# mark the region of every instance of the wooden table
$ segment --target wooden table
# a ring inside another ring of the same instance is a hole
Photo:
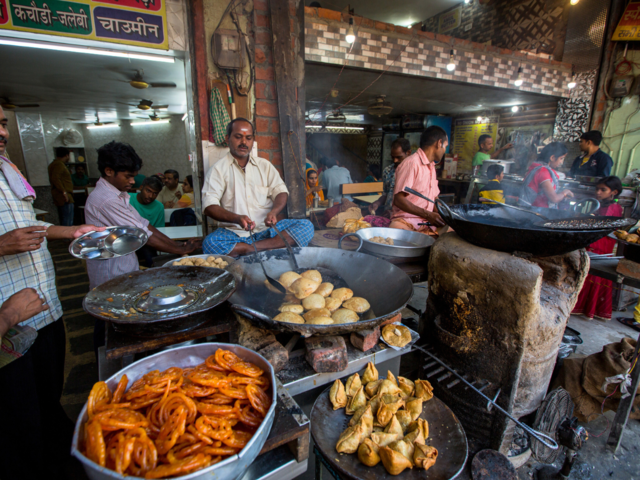
[[[366,252],[366,254],[371,255],[398,266],[410,277],[413,283],[417,283],[426,280],[428,257],[393,257]],[[340,237],[341,229],[327,229],[325,230],[316,230],[313,237],[310,242],[309,246],[338,249],[338,241]],[[347,237],[342,243],[345,250],[356,250],[358,242]]]

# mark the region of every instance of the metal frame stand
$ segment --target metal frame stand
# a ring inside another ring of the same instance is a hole
[[[322,466],[324,466],[335,480],[342,480],[340,476],[333,469],[330,465],[326,460],[320,451],[319,451],[315,445],[313,449],[315,457],[315,480],[322,480]]]

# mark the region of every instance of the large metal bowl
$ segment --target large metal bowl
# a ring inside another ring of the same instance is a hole
[[[122,375],[126,374],[129,380],[129,385],[150,371],[157,369],[161,371],[174,366],[184,368],[198,365],[203,362],[219,348],[230,350],[244,360],[254,363],[268,374],[271,382],[271,396],[272,404],[263,422],[246,446],[237,454],[209,467],[178,478],[182,480],[208,479],[225,480],[234,480],[241,477],[258,455],[264,445],[273,423],[277,399],[275,374],[272,366],[266,359],[257,353],[238,345],[215,343],[208,343],[177,348],[150,356],[136,362],[118,372],[106,381],[111,390],[114,391]],[[77,420],[72,443],[71,454],[77,458],[82,463],[86,473],[91,480],[121,480],[140,477],[124,476],[112,470],[100,466],[90,460],[79,451],[84,438],[84,426],[88,418],[86,403]]]
[[[342,240],[349,236],[356,236],[359,241],[359,245],[355,252],[362,250],[375,254],[394,257],[420,257],[425,255],[428,249],[435,241],[434,237],[424,234],[400,229],[380,227],[372,227],[359,230],[357,232],[344,235],[339,241],[339,248],[342,248]],[[394,245],[389,245],[377,243],[369,240],[374,237],[390,238],[394,240]]]

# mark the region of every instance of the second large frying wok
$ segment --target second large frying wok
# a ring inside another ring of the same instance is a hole
[[[241,257],[235,262],[242,272],[242,279],[237,282],[237,290],[229,299],[233,309],[247,317],[257,326],[265,329],[299,333],[305,337],[315,335],[339,335],[361,330],[374,328],[400,312],[412,297],[413,287],[410,278],[398,267],[388,262],[366,254],[335,249],[306,247],[293,249],[300,269],[325,269],[333,271],[354,291],[354,295],[367,299],[371,306],[371,310],[363,315],[363,319],[355,323],[328,325],[296,324],[279,322],[272,319],[278,312],[274,310],[284,296],[268,291],[264,285],[265,277],[255,255]],[[283,273],[294,269],[286,249],[260,252],[269,276],[277,278]]]
[[[541,219],[532,214],[502,207],[494,204],[469,204],[444,207],[437,205],[438,211],[446,223],[453,228],[458,235],[468,242],[481,247],[506,252],[524,252],[539,256],[548,256],[559,255],[584,248],[609,234],[614,228],[591,230],[565,230],[542,228]],[[573,212],[551,209],[531,207],[530,210],[537,212],[552,220],[577,218]],[[599,217],[604,218],[620,219],[616,217]]]

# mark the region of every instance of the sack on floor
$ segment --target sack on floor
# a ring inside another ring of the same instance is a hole
[[[602,413],[612,410],[617,410],[622,394],[618,384],[611,383],[606,387],[606,392],[602,390],[606,378],[624,374],[631,366],[630,362],[635,349],[636,341],[628,338],[623,338],[621,342],[605,345],[602,351],[585,357],[573,356],[565,359],[558,375],[551,388],[562,387],[569,392],[575,405],[574,414],[580,421],[587,422],[593,421]],[[635,419],[640,419],[640,393],[635,399],[630,418]],[[605,398],[615,390],[617,385],[618,387],[615,394],[605,400]],[[604,400],[604,409],[602,405]]]

